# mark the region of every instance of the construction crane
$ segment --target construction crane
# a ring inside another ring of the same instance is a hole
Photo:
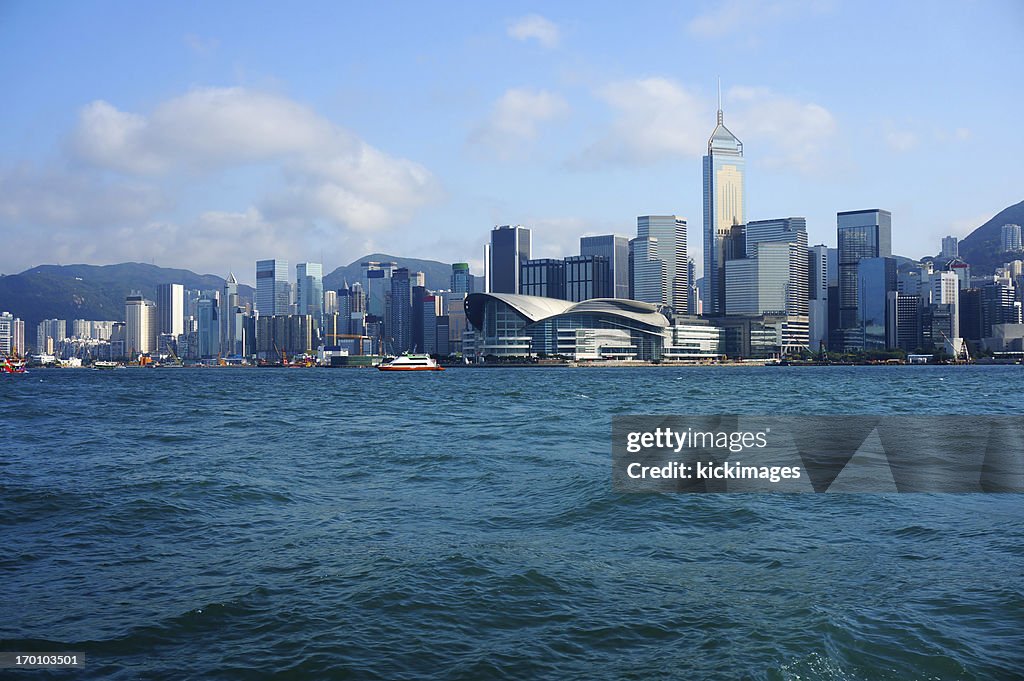
[[[940,333],[946,343],[949,347],[956,363],[964,362],[965,363],[970,363],[971,359],[968,348],[967,343],[961,339],[961,352],[957,353],[956,347],[952,340],[943,332],[940,329]]]
[[[287,355],[285,351],[277,346],[276,341],[274,341],[273,345],[275,352],[281,356],[281,366],[287,366]]]
[[[172,346],[168,343],[167,348],[169,357],[178,365],[182,365],[182,361],[177,355]]]

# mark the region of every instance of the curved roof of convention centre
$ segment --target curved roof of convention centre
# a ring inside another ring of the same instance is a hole
[[[501,293],[471,293],[466,297],[465,306],[467,317],[477,328],[482,328],[483,318],[483,305],[488,299],[493,299],[503,302],[530,323],[563,313],[575,304],[569,301],[536,296]]]
[[[661,313],[654,304],[627,299],[601,298],[603,299],[590,299],[574,304],[566,313],[584,313],[589,312],[605,314],[628,318],[632,320],[653,326],[662,327],[669,327],[669,322],[665,315]]]
[[[489,300],[497,300],[507,305],[529,323],[533,323],[553,317],[579,313],[595,313],[609,315],[657,327],[665,327],[669,325],[666,317],[652,304],[633,300],[604,298],[587,300],[576,303],[568,301],[543,297],[502,293],[471,293],[466,297],[465,307],[467,318],[474,327],[481,328],[483,323],[483,306]]]

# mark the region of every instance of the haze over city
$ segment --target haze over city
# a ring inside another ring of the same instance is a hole
[[[534,231],[534,258],[575,253],[581,234],[634,234],[638,214],[678,214],[689,221],[689,254],[701,268],[701,158],[714,125],[719,76],[726,124],[745,143],[749,219],[806,215],[809,242],[835,245],[836,211],[878,207],[893,211],[893,252],[914,257],[936,253],[943,235],[964,236],[1004,207],[1021,199],[1020,73],[1024,70],[1024,6],[1011,2],[882,5],[778,0],[774,2],[645,3],[637,7],[509,4],[472,7],[402,3],[381,7],[321,3],[286,9],[272,4],[226,3],[211,7],[113,3],[52,6],[12,1],[0,9],[0,83],[6,96],[5,125],[0,132],[0,233],[17,247],[0,252],[0,272],[13,273],[43,263],[140,261],[254,280],[253,260],[267,257],[321,261],[328,270],[375,251],[473,264],[476,273],[490,229],[495,224],[524,224]]]

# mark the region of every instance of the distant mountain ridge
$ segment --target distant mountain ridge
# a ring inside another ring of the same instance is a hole
[[[155,300],[158,285],[168,283],[182,283],[186,288],[205,290],[221,290],[226,279],[215,275],[199,274],[183,269],[164,268],[144,263],[122,263],[102,266],[81,264],[67,265],[41,265],[14,275],[0,276],[0,311],[8,311],[26,322],[26,336],[34,340],[36,326],[44,319],[124,320],[124,298],[133,291],[140,291],[143,296]],[[254,292],[251,286],[239,285],[240,297],[251,300]]]
[[[361,263],[369,261],[388,262],[396,262],[398,266],[407,268],[412,272],[424,272],[425,287],[432,290],[445,290],[450,289],[451,264],[430,260],[402,257],[379,253],[374,253],[358,259],[346,266],[337,268],[323,277],[324,290],[338,290],[346,280],[350,286],[362,278],[362,270]]]

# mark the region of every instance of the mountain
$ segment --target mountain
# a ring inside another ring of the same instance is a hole
[[[1016,224],[1024,226],[1024,200],[1003,210],[959,242],[959,256],[970,264],[973,275],[988,275],[994,273],[996,268],[1011,260],[1021,259],[1021,254],[1004,254],[1000,252],[1001,228],[1004,224]]]
[[[422,271],[425,276],[425,285],[428,289],[437,290],[450,290],[451,265],[435,261],[401,257],[378,253],[374,253],[356,260],[344,267],[340,267],[325,276],[323,282],[324,290],[336,290],[340,288],[345,280],[350,285],[362,279],[362,269],[359,264],[366,261],[397,262],[399,267],[406,267],[412,272]]]
[[[36,324],[45,319],[59,319],[124,320],[124,298],[133,291],[139,291],[147,298],[155,300],[158,284],[179,283],[190,289],[219,290],[223,288],[224,278],[214,275],[201,275],[187,270],[164,268],[142,263],[123,263],[103,266],[85,265],[42,265],[14,275],[0,276],[0,311],[8,311],[26,322],[26,336],[34,340]],[[239,285],[240,298],[252,300],[254,290],[249,286]]]

